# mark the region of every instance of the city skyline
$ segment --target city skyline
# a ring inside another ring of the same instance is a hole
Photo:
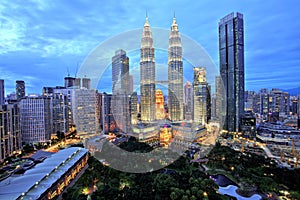
[[[77,68],[88,54],[95,46],[109,38],[122,32],[142,27],[146,9],[153,27],[161,27],[169,29],[174,9],[180,28],[180,32],[190,37],[205,48],[217,67],[219,66],[218,45],[218,22],[221,17],[229,13],[238,11],[244,14],[245,26],[245,89],[258,91],[261,87],[286,89],[299,87],[298,73],[299,62],[298,56],[300,49],[298,39],[300,22],[293,20],[299,16],[295,4],[291,3],[283,3],[279,1],[229,3],[225,1],[218,2],[220,6],[215,6],[210,2],[201,2],[191,5],[185,2],[165,2],[158,5],[154,3],[134,4],[137,12],[131,12],[131,3],[119,3],[117,8],[114,3],[103,2],[99,5],[75,2],[71,5],[63,2],[52,2],[30,1],[25,5],[3,1],[0,5],[1,19],[1,32],[0,65],[1,79],[5,80],[6,95],[14,91],[16,80],[24,80],[26,84],[26,93],[40,93],[43,86],[63,85],[63,78],[69,74],[75,75]],[[134,64],[130,56],[130,66]],[[199,14],[198,10],[204,12]],[[268,8],[272,5],[272,9]]]

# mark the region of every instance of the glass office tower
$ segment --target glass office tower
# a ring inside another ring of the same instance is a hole
[[[220,20],[219,25],[219,45],[220,67],[220,74],[223,81],[224,87],[226,94],[226,104],[223,109],[226,109],[225,113],[224,129],[230,132],[237,132],[241,130],[240,121],[244,111],[244,32],[243,15],[239,13],[231,13]]]

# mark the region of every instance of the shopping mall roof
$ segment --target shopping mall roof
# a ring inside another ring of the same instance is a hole
[[[24,174],[20,175],[13,175],[4,180],[0,182],[0,199],[37,199],[49,188],[64,174],[81,158],[87,153],[87,149],[82,148],[78,147],[73,147],[64,149],[52,155],[48,158],[31,169],[27,170]]]

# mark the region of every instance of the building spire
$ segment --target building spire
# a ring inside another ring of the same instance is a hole
[[[172,32],[174,30],[178,31],[176,30],[178,30],[178,26],[176,20],[175,10],[174,12],[173,21],[171,27]]]
[[[148,19],[148,13],[146,8],[146,20],[144,26],[150,26]]]

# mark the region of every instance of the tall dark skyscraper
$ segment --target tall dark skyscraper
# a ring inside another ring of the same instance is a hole
[[[244,112],[244,31],[243,16],[240,12],[235,14],[231,13],[220,20],[219,25],[219,45],[220,67],[220,74],[224,84],[224,88],[226,93],[226,107],[225,105],[226,113],[224,123],[224,129],[232,132],[236,132],[241,130],[241,118]]]
[[[151,121],[155,120],[155,90],[156,92],[155,85],[155,64],[154,47],[151,29],[149,23],[147,15],[146,18],[146,22],[145,22],[143,31],[142,36],[140,52],[140,79],[141,101],[141,117],[142,121],[150,122]]]
[[[21,99],[21,98],[25,97],[25,82],[22,80],[17,80],[16,83],[16,93],[17,101],[20,101]]]
[[[173,121],[179,121],[183,120],[183,71],[182,52],[182,48],[180,34],[178,30],[178,27],[175,16],[174,16],[169,39],[168,56],[168,106],[169,118]]]
[[[0,79],[0,105],[4,104],[4,80]]]

